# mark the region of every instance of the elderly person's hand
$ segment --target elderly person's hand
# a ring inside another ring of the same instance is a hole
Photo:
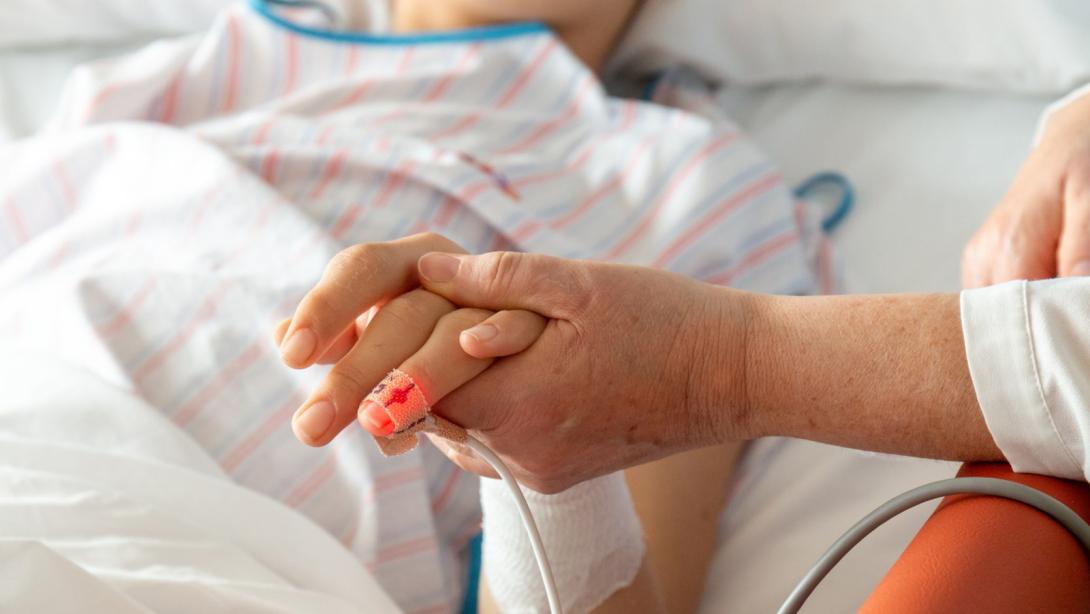
[[[306,443],[323,445],[351,422],[365,394],[392,366],[445,383],[441,388],[430,384],[428,397],[437,413],[465,427],[503,457],[523,484],[542,492],[555,492],[588,478],[683,450],[747,436],[743,400],[733,406],[724,399],[745,399],[744,378],[724,375],[744,373],[747,294],[705,284],[671,273],[643,268],[512,253],[466,256],[456,245],[437,235],[419,235],[395,242],[354,246],[338,256],[289,321],[279,329],[286,363],[299,369],[319,361],[338,363],[295,418],[296,433]],[[492,473],[466,449],[432,438],[456,463],[479,474]],[[367,406],[360,409],[359,422],[374,435],[385,435]],[[386,303],[361,335],[359,321],[374,305]],[[477,310],[453,311],[462,306],[489,306],[497,315]],[[527,349],[489,365],[481,359],[511,354]],[[534,313],[550,318],[542,332]],[[414,354],[428,354],[404,367]],[[436,341],[426,341],[434,326]]]
[[[337,364],[295,417],[296,432],[304,442],[322,446],[355,419],[375,436],[388,434],[385,413],[368,403],[360,404],[368,390],[396,365],[414,378],[437,413],[465,427],[505,459],[522,484],[543,492],[557,492],[580,481],[694,447],[769,435],[793,436],[869,450],[964,460],[996,459],[1000,455],[983,419],[968,371],[957,294],[790,297],[752,294],[699,282],[660,270],[517,253],[467,254],[442,236],[426,234],[386,243],[358,245],[341,252],[280,331],[285,362],[300,369],[321,360]],[[487,466],[460,445],[436,441],[454,462],[479,474],[491,474]],[[376,304],[382,306],[368,324],[359,323]]]
[[[538,491],[555,492],[588,478],[641,463],[685,449],[748,437],[744,373],[749,295],[655,269],[556,258],[534,254],[503,252],[476,256],[436,253],[425,255],[418,264],[423,287],[458,304],[531,311],[551,318],[539,339],[524,352],[502,360],[436,405],[439,413],[478,432],[478,436],[509,461],[522,482]],[[457,464],[481,474],[486,468],[456,446],[437,442]],[[461,342],[468,351],[479,339],[503,337],[498,332],[478,329],[467,330]]]
[[[966,247],[962,263],[962,275],[964,287],[978,287],[1015,279],[1038,279],[1073,275],[1077,276],[1090,275],[1090,95],[1086,95],[1053,113],[1048,119],[1040,141],[1028,157],[1003,199]]]

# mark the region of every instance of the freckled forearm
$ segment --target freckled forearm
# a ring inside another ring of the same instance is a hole
[[[983,420],[968,369],[961,328],[959,300],[957,294],[925,294],[810,297],[756,296],[746,351],[747,436],[776,435],[792,436],[862,449],[919,456],[963,460],[992,460],[1002,458]]]

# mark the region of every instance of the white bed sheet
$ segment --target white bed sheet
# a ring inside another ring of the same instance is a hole
[[[28,136],[38,130],[56,110],[62,86],[72,69],[83,62],[118,55],[138,47],[146,41],[141,39],[111,43],[54,45],[35,48],[0,48],[0,143]]]
[[[5,495],[0,517],[5,536],[0,545],[0,611],[103,614],[196,611],[211,613],[284,612],[394,613],[400,611],[355,556],[319,526],[296,511],[235,483],[187,434],[138,397],[52,355],[5,352],[0,355],[0,371],[9,376],[0,408],[0,488]]]
[[[958,263],[961,247],[1002,193],[1028,148],[1038,115],[1048,101],[1042,98],[975,94],[918,89],[882,89],[814,83],[763,88],[726,88],[719,100],[782,165],[788,177],[799,182],[817,170],[832,169],[846,174],[857,190],[857,207],[833,237],[846,266],[849,291],[952,291],[958,288]],[[772,610],[814,558],[843,530],[881,500],[919,483],[951,475],[953,464],[866,455],[804,442],[770,440],[756,444],[737,486],[731,511],[723,517],[720,544],[710,577],[705,612]],[[0,141],[31,134],[50,114],[65,73],[77,62],[132,47],[131,43],[0,51]],[[921,509],[870,539],[815,593],[811,612],[845,611],[859,603],[924,519],[928,510]]]

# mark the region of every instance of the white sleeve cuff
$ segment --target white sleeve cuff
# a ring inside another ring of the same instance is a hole
[[[993,286],[963,291],[961,295],[961,314],[966,353],[974,388],[988,428],[1001,452],[1016,471],[1043,474],[1084,480],[1082,467],[1073,457],[1057,430],[1041,382],[1028,307],[1028,282],[1016,281]]]
[[[1049,105],[1042,114],[1037,124],[1033,141],[1034,147],[1040,142],[1043,136],[1047,122],[1054,113],[1078,99],[1086,95],[1090,95],[1090,83],[1078,88],[1059,100]]]
[[[522,488],[537,525],[553,571],[564,612],[590,612],[618,590],[631,584],[638,574],[645,552],[642,531],[622,471],[579,483],[562,493],[546,495]],[[544,588],[535,564],[530,543],[513,498],[506,485],[497,480],[482,479],[480,492],[483,516],[483,550],[484,572],[491,595],[501,611],[511,614],[540,613],[548,611]]]

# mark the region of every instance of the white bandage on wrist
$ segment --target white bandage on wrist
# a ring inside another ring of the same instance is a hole
[[[582,483],[556,495],[544,495],[527,489],[523,490],[539,529],[555,578],[565,613],[587,612],[596,607],[617,590],[631,584],[641,565],[645,549],[641,529],[622,473],[616,473]],[[483,556],[484,572],[491,595],[503,613],[548,613],[548,603],[527,535],[511,492],[499,480],[483,479],[480,490],[483,515]]]

